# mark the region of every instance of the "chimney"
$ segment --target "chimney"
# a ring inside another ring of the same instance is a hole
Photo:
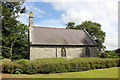
[[[29,47],[28,48],[29,60],[31,59],[30,54],[31,56],[30,51],[30,44],[32,44],[32,36],[31,32],[32,34],[33,21],[33,13],[31,11],[29,14],[29,26],[28,35],[28,39],[29,45],[28,43]]]
[[[32,34],[30,33],[32,33],[33,21],[33,13],[31,11],[29,14],[29,33],[28,31],[29,42],[31,45],[32,41]]]
[[[33,27],[33,13],[31,11],[29,14],[29,27]]]

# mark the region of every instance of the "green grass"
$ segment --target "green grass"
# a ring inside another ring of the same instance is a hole
[[[8,76],[3,76],[3,78],[118,78],[118,67],[113,67],[113,68],[99,69],[86,71],[78,72],[73,72],[65,73],[61,73],[47,74],[35,74],[31,75],[23,74],[12,74]]]

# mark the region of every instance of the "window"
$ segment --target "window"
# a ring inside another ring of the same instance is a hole
[[[66,57],[66,51],[65,47],[62,47],[61,50],[61,57]]]
[[[90,50],[87,46],[86,51],[86,57],[90,57]]]

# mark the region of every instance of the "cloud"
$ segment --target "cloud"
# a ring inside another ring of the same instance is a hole
[[[36,5],[32,3],[25,3],[24,5],[26,6],[26,10],[29,11],[31,11],[38,14],[39,13],[44,13],[46,12],[34,6]]]
[[[118,34],[116,33],[111,34],[113,33],[110,34],[112,35],[107,35],[106,38],[107,38],[105,43],[103,44],[106,45],[107,45],[107,49],[109,50],[114,49],[112,50],[117,49],[118,45]]]
[[[37,4],[30,2],[26,2],[22,5],[26,7],[26,10],[27,12],[23,14],[18,14],[21,16],[17,19],[19,20],[23,23],[27,25],[29,24],[29,19],[28,21],[29,17],[29,12],[33,11],[32,12],[34,13],[34,17],[40,17],[38,18],[44,17],[41,15],[46,13],[46,12],[42,10],[39,8],[38,9],[35,5]]]
[[[71,21],[74,22],[78,23],[77,24],[83,21],[90,20],[93,18],[93,14],[92,13],[85,10],[81,12],[74,10],[71,9],[69,10],[64,14],[61,15],[62,17],[63,22],[67,23]]]
[[[89,2],[83,2],[80,0],[82,2],[76,2],[76,0],[75,0],[74,4],[73,2],[53,2],[52,4],[55,10],[59,11],[63,11],[63,13],[61,15],[61,21],[63,21],[65,23],[72,21],[76,23],[76,24],[80,24],[80,23],[85,21],[86,20],[91,20],[91,21],[100,23],[102,26],[103,31],[107,32],[106,33],[106,36],[105,45],[107,48],[108,49],[114,49],[118,48],[118,0],[111,0],[107,1],[101,0],[102,1],[98,0],[96,3],[96,0],[89,1],[89,0],[87,1]]]

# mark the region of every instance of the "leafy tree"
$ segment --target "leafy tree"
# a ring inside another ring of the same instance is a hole
[[[82,24],[77,25],[76,26],[74,22],[70,22],[68,23],[66,28],[68,29],[72,29],[83,30],[84,29],[93,37],[97,44],[99,50],[107,48],[103,45],[103,44],[105,40],[106,33],[102,31],[101,26],[100,24],[95,22],[89,21],[84,21],[86,22],[82,22]]]
[[[19,16],[19,14],[22,14],[26,12],[26,11],[25,7],[22,6],[23,2],[2,2],[2,17],[0,19],[2,19],[2,53],[3,57],[11,59],[16,59],[27,58],[27,48],[28,50],[27,46],[28,42],[27,34],[28,28],[27,26],[23,24],[19,21],[17,19]]]
[[[75,29],[75,27],[76,27],[74,22],[69,22],[67,25],[66,23],[67,27],[65,28],[69,29],[67,28],[71,29]]]
[[[116,53],[119,58],[120,56],[120,48],[116,49],[118,50],[115,50]]]

